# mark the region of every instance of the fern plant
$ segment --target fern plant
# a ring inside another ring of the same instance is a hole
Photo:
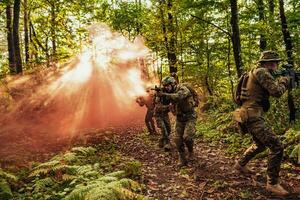
[[[108,174],[96,180],[89,182],[86,184],[81,184],[77,185],[75,189],[68,195],[63,199],[68,200],[83,200],[87,199],[92,200],[101,199],[105,200],[134,199],[146,199],[142,195],[136,194],[134,191],[140,188],[139,184],[134,181],[124,178],[120,178],[125,176],[125,171],[119,171],[114,173]]]
[[[16,182],[18,179],[15,175],[8,173],[4,171],[0,168],[0,199],[12,199],[13,197],[13,196],[10,185],[11,182]]]
[[[29,176],[32,180],[27,185],[22,195],[15,199],[32,199],[36,200],[57,199],[143,199],[144,197],[136,193],[140,188],[139,183],[127,178],[130,173],[136,175],[141,165],[133,162],[130,166],[126,168],[124,166],[126,172],[122,171],[118,171],[104,175],[102,168],[106,165],[102,165],[97,161],[99,161],[96,148],[91,147],[75,147],[64,154],[55,156],[49,161],[36,166],[31,172]],[[133,170],[128,170],[129,168]]]

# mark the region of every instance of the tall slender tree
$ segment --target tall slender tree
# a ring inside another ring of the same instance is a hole
[[[177,61],[176,50],[176,44],[175,29],[172,11],[173,6],[172,1],[173,0],[167,0],[168,18],[168,32],[170,36],[169,43],[169,51],[167,52],[168,56],[169,63],[170,73],[174,72],[177,73],[177,69],[176,65]]]
[[[269,14],[268,18],[269,24],[271,28],[271,32],[269,33],[271,37],[273,37],[275,29],[275,21],[274,17],[275,5],[274,0],[268,0],[268,8]],[[269,45],[268,43],[269,49],[275,50],[276,49],[275,46],[276,46],[274,42],[270,42]]]
[[[284,2],[283,0],[279,0],[279,11],[281,22],[282,31],[283,35],[283,39],[285,44],[286,52],[288,60],[288,63],[292,65],[294,64],[293,57],[293,52],[292,39],[289,31],[285,14],[284,6]],[[295,106],[294,99],[289,89],[288,98],[288,104],[290,112],[290,122],[294,122],[296,119],[296,111]]]
[[[56,50],[57,46],[56,29],[56,4],[55,2],[57,1],[53,1],[49,0],[50,7],[51,11],[51,35],[52,51],[52,61],[56,62],[57,57],[56,53],[57,54]]]
[[[288,59],[288,63],[293,65],[294,64],[293,57],[293,50],[292,39],[289,31],[285,14],[284,5],[284,0],[279,0],[279,11],[281,22],[282,31],[283,35],[283,39],[285,44],[286,52]]]
[[[264,8],[264,1],[262,0],[257,0],[256,4],[257,4],[258,13],[259,17],[259,22],[262,24],[264,24],[265,17],[264,10],[265,6]],[[259,46],[261,51],[267,50],[266,49],[267,45],[266,37],[265,36],[264,29],[261,29],[260,39],[260,43]]]
[[[12,2],[8,1],[6,7],[6,19],[7,37],[8,54],[9,66],[9,70],[11,74],[15,73],[16,71],[15,61],[14,44],[13,37],[12,20],[12,8],[11,3]]]
[[[20,0],[16,0],[14,1],[13,22],[13,40],[15,59],[16,69],[16,73],[21,73],[23,69],[22,68],[22,63],[20,46],[19,37],[19,27],[20,9]]]
[[[231,22],[232,34],[232,38],[234,57],[236,68],[238,78],[239,77],[242,75],[243,71],[243,67],[241,53],[241,49],[240,36],[238,20],[239,20],[238,15],[238,11],[237,0],[230,0],[231,14]]]
[[[28,22],[29,17],[28,14],[28,1],[26,0],[24,0],[23,4],[24,6],[24,38],[25,54],[25,63],[27,64],[29,60],[29,39]]]

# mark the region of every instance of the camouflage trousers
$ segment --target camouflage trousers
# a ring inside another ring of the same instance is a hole
[[[147,110],[145,117],[145,123],[149,133],[151,134],[155,134],[156,132],[155,126],[153,118],[154,116],[153,117],[154,113],[154,110],[148,109]]]
[[[246,127],[253,138],[254,144],[247,149],[242,157],[239,162],[240,166],[245,166],[248,162],[258,154],[262,152],[267,148],[270,150],[268,160],[267,175],[268,173],[268,184],[277,184],[278,182],[281,162],[283,157],[283,148],[281,143],[277,136],[274,133],[271,128],[266,126],[262,117],[257,117],[255,118],[251,118],[245,123]]]
[[[177,118],[175,127],[176,131],[175,141],[178,152],[181,154],[185,152],[185,146],[186,146],[190,154],[191,153],[193,152],[193,140],[196,130],[196,122],[197,116],[194,114],[193,114],[185,120],[178,120],[178,116]]]
[[[156,120],[157,128],[158,126],[161,135],[160,142],[160,146],[163,147],[165,145],[170,143],[169,136],[171,132],[171,125],[168,113],[162,113],[164,114],[157,115],[155,116]]]

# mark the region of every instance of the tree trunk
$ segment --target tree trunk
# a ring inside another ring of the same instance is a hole
[[[173,22],[173,16],[171,12],[172,8],[172,0],[168,0],[167,2],[168,14],[168,31],[171,35],[170,41],[169,44],[169,48],[168,55],[169,65],[170,73],[174,73],[173,72],[177,73],[177,69],[176,65],[177,61],[176,50],[176,46],[175,30]]]
[[[207,68],[205,76],[205,85],[210,96],[214,95],[213,94],[213,92],[210,86],[209,81],[209,73],[211,69],[210,68],[210,51],[209,46],[208,39],[207,37],[206,44],[206,56],[207,64]]]
[[[29,20],[29,35],[30,45],[31,43],[33,48],[31,50],[30,59],[32,60],[37,59],[38,55],[38,48],[34,41],[33,34],[32,32],[35,30],[32,30],[30,19]]]
[[[19,26],[20,8],[20,0],[15,0],[14,3],[14,10],[13,27],[13,38],[15,57],[16,69],[16,73],[21,73],[22,71],[22,63],[20,47],[19,40]]]
[[[140,23],[139,19],[137,19],[136,30],[136,35],[140,35],[141,31],[142,24]],[[135,3],[138,8],[138,12],[141,13],[142,8],[142,4],[141,0],[135,0]]]
[[[269,0],[268,4],[269,2],[269,17],[270,15],[269,19],[270,21],[274,21],[274,13],[275,7],[274,0]]]
[[[164,0],[159,0],[159,8],[160,14],[161,20],[160,18],[161,24],[162,32],[164,40],[164,43],[166,50],[168,56],[169,49],[169,46],[168,41],[167,32],[165,20],[164,15]]]
[[[273,38],[271,37],[274,35],[275,31],[275,26],[274,13],[275,7],[274,0],[268,0],[269,7],[268,5],[269,11],[269,16],[268,18],[271,29],[270,36],[271,36],[270,41],[272,41]],[[271,42],[268,45],[270,50],[276,50],[276,46],[274,42]]]
[[[15,60],[14,53],[13,37],[12,22],[12,9],[10,4],[8,3],[6,7],[6,19],[7,37],[8,52],[9,68],[11,74],[17,73],[16,72]]]
[[[27,0],[24,0],[24,38],[25,54],[25,63],[28,64],[30,55],[29,54],[29,40],[28,23],[28,18],[29,20],[28,13]]]
[[[286,51],[288,59],[288,63],[293,65],[293,58],[292,51],[293,53],[292,39],[290,35],[290,33],[288,29],[285,13],[284,6],[284,2],[283,0],[279,0],[279,7],[281,23],[283,36],[284,41],[286,49]]]
[[[51,31],[52,53],[52,61],[54,61],[55,62],[57,58],[55,57],[57,57],[56,52],[56,31],[55,33],[56,25],[56,7],[55,2],[54,0],[51,4]]]
[[[264,10],[264,4],[263,0],[257,0],[257,6],[259,17],[259,22],[263,22],[263,24],[265,19]],[[260,50],[262,51],[266,50],[267,43],[266,40],[264,30],[259,31],[261,32],[260,39]]]
[[[228,37],[228,42],[227,57],[227,67],[229,79],[230,80],[231,90],[232,100],[234,100],[234,84],[232,79],[231,70],[230,53],[231,55],[231,39],[232,38]]]
[[[288,63],[292,65],[294,64],[292,52],[293,52],[292,39],[289,32],[286,19],[284,7],[284,2],[283,0],[279,0],[279,9],[283,36],[284,41],[286,49],[286,51],[288,59]],[[290,122],[294,122],[296,118],[296,112],[295,108],[294,99],[289,89],[288,94],[288,105],[290,113]]]
[[[242,75],[243,71],[243,67],[241,55],[241,50],[240,37],[238,21],[238,13],[237,0],[230,0],[231,8],[231,20],[232,34],[232,38],[234,57],[237,73],[238,78],[239,77]]]
[[[42,50],[46,55],[48,60],[49,57],[49,54],[48,49],[45,45],[45,48],[39,40],[36,34],[33,24],[30,22],[30,25],[33,38],[32,36],[32,38]],[[47,40],[48,42],[48,38],[47,36]],[[46,44],[47,46],[47,41]]]

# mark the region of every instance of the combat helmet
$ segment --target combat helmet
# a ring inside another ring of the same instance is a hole
[[[174,77],[168,76],[166,77],[164,77],[161,82],[163,86],[165,86],[170,84],[173,85],[171,84],[176,84],[176,79],[175,81]]]
[[[279,54],[277,52],[270,50],[262,52],[260,57],[259,62],[278,62],[283,60],[281,58],[280,60]]]

